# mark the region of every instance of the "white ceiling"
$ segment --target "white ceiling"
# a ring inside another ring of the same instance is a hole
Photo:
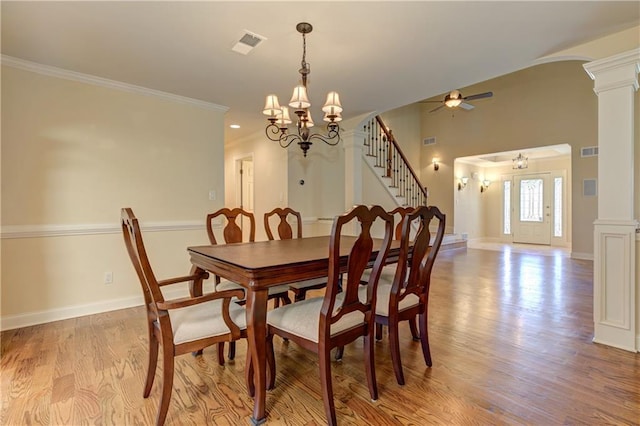
[[[382,112],[530,66],[544,56],[593,39],[637,25],[640,21],[640,3],[603,1],[431,2],[361,2],[270,2],[266,1],[132,2],[63,2],[1,1],[2,54],[52,66],[227,106],[226,124],[237,123],[243,127],[238,130],[226,128],[225,139],[230,141],[251,133],[262,132],[266,121],[261,113],[266,94],[276,93],[285,104],[297,82],[302,52],[302,41],[294,26],[301,21],[311,22],[315,29],[307,38],[307,61],[312,65],[309,88],[315,122],[321,121],[320,108],[328,91],[336,90],[341,94],[345,119],[373,111]],[[245,57],[230,50],[246,30],[268,38]]]

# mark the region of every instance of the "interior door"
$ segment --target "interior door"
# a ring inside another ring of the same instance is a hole
[[[551,222],[550,195],[551,191],[550,184],[551,180],[549,174],[534,174],[530,175],[515,176],[515,200],[513,236],[513,242],[518,243],[541,244],[549,245],[551,237]]]

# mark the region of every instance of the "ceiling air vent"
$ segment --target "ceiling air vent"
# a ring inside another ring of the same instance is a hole
[[[246,30],[244,30],[244,33],[236,44],[232,48],[233,51],[241,54],[246,55],[263,41],[267,39],[264,37]]]
[[[582,147],[581,150],[581,157],[589,157],[598,156],[598,152],[599,152],[598,146],[594,146],[592,147]]]
[[[423,146],[432,145],[436,144],[436,137],[428,137],[423,139]]]

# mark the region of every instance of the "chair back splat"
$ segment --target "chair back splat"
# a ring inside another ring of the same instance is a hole
[[[284,208],[276,208],[264,215],[264,226],[269,240],[274,240],[275,238],[270,225],[270,219],[274,216],[278,216],[279,220],[277,228],[278,236],[280,240],[294,238],[293,228],[288,221],[288,216],[293,217],[296,222],[296,234],[295,238],[302,238],[302,221],[300,213],[288,207]]]
[[[208,236],[211,244],[218,244],[213,231],[213,220],[220,216],[224,216],[226,219],[226,223],[223,229],[223,237],[226,243],[239,243],[244,241],[243,236],[243,230],[241,226],[243,219],[248,219],[249,223],[249,235],[248,242],[254,242],[256,229],[255,220],[253,213],[244,210],[240,208],[235,208],[231,209],[227,208],[222,208],[215,212],[207,215],[206,222]],[[240,221],[240,225],[237,222]]]

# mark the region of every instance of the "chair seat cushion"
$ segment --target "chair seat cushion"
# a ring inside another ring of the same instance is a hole
[[[302,281],[289,284],[290,287],[294,289],[300,289],[317,286],[322,285],[326,285],[327,281],[327,277],[322,277],[324,278],[319,278],[307,280]]]
[[[222,315],[222,300],[220,299],[183,308],[169,310],[169,316],[171,321],[174,337],[174,345],[197,340],[208,337],[219,336],[230,332],[229,328],[225,325]],[[229,309],[232,321],[241,329],[246,329],[246,316],[245,309],[237,304],[232,302]]]
[[[315,343],[319,342],[319,329],[320,311],[323,303],[324,297],[317,297],[308,299],[274,309],[267,313],[267,323],[272,326]],[[355,311],[344,316],[336,323],[331,326],[331,336],[335,335],[341,332],[360,325],[364,323],[364,314],[359,311]],[[336,306],[341,306],[341,302],[338,297],[336,300]],[[334,307],[334,312],[338,309]]]

